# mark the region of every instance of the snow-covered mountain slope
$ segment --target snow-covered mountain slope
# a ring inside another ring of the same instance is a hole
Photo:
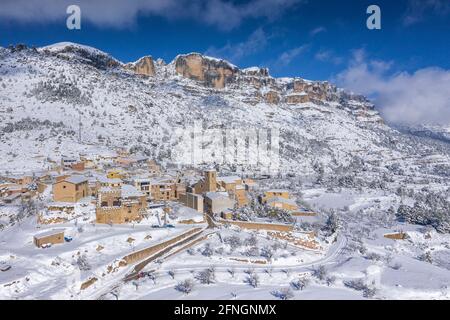
[[[249,129],[280,128],[281,172],[304,175],[332,172],[352,172],[382,174],[398,173],[400,165],[402,172],[416,172],[420,165],[420,174],[436,174],[438,178],[449,169],[449,150],[447,145],[405,135],[386,126],[372,104],[363,97],[351,95],[327,83],[285,78],[276,79],[270,76],[267,69],[251,68],[241,70],[225,61],[193,54],[179,56],[167,65],[161,59],[155,62],[149,57],[133,64],[125,64],[105,53],[93,48],[69,43],[62,43],[38,49],[21,46],[0,49],[0,146],[3,156],[0,160],[0,171],[18,171],[45,168],[47,158],[57,160],[61,154],[106,150],[124,146],[164,161],[170,160],[180,138],[174,134],[177,128],[188,128],[200,120],[204,129]]]
[[[425,137],[445,142],[450,143],[450,126],[440,125],[423,125],[419,126],[401,126],[397,128],[399,131],[421,137]]]

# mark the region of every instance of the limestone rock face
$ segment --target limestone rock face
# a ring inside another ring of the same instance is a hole
[[[301,79],[295,79],[293,83],[293,91],[294,93],[292,98],[289,99],[293,100],[297,100],[300,98],[294,98],[298,95],[305,95],[308,97],[308,101],[334,101],[338,99],[337,91],[336,87],[332,85],[327,82],[314,82],[308,81]]]
[[[151,77],[155,75],[155,67],[153,59],[151,56],[145,56],[137,61],[136,63],[128,65],[128,68],[132,70],[137,74],[142,75],[149,76]]]
[[[309,91],[310,87],[312,87],[313,86],[309,83],[301,79],[297,79],[295,80],[294,81],[294,85],[293,83],[294,88],[294,92],[305,92]]]
[[[272,104],[279,104],[281,99],[280,98],[279,94],[275,91],[272,91],[272,90],[265,93],[264,98],[267,103]]]
[[[250,84],[251,85],[258,89],[261,88],[275,85],[275,79],[271,77],[267,68],[252,67],[241,70],[241,74],[240,80],[244,83]]]
[[[251,76],[267,77],[269,76],[269,72],[268,68],[251,67],[243,70],[242,71],[243,74]]]
[[[307,94],[303,93],[299,94],[293,94],[286,96],[286,103],[289,104],[294,104],[305,103],[310,101],[310,97]]]
[[[197,53],[193,53],[186,55],[181,55],[176,58],[175,67],[177,73],[187,78],[203,82],[205,86],[220,89],[225,87],[229,83],[233,82],[239,72],[238,68],[223,60],[206,57]]]

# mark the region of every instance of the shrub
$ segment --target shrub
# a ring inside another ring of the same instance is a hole
[[[309,283],[309,279],[307,278],[301,278],[297,280],[291,282],[291,287],[295,290],[300,290],[302,291]]]
[[[183,293],[187,295],[188,294],[191,292],[194,286],[194,283],[189,279],[183,281],[178,283],[175,287],[175,291],[176,290]]]
[[[283,289],[282,289],[274,291],[271,292],[272,295],[282,300],[288,300],[293,298],[294,296],[294,295],[290,288],[285,288]]]

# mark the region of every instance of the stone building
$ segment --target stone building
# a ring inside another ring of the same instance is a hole
[[[147,204],[146,196],[134,187],[130,185],[122,185],[119,187],[101,187],[98,193],[98,199],[96,209],[96,222],[106,224],[122,224],[140,220],[145,212],[146,212]]]
[[[198,211],[198,212],[203,213],[204,211],[204,199],[202,195],[200,195],[192,193],[181,193],[179,199],[179,201],[188,207]]]
[[[89,196],[89,189],[88,178],[81,176],[71,176],[67,177],[56,178],[58,179],[53,185],[53,201],[58,202],[77,202],[81,199],[85,197]]]
[[[55,244],[64,243],[64,230],[62,229],[56,229],[50,231],[44,232],[34,236],[34,237],[33,241],[36,246],[40,248],[44,245],[49,244]]]

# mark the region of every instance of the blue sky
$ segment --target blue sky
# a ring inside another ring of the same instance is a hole
[[[123,62],[136,61],[141,56],[148,55],[170,61],[178,54],[194,51],[224,58],[241,67],[258,66],[269,67],[273,76],[299,76],[315,80],[331,80],[376,98],[383,94],[377,81],[396,82],[400,73],[415,77],[420,70],[436,70],[447,80],[447,73],[450,68],[450,0],[251,0],[241,1],[219,0],[136,0],[132,1],[112,0],[83,1],[67,0],[3,0],[0,9],[0,46],[18,43],[40,46],[62,41],[71,41],[93,46],[109,53]],[[66,29],[66,9],[69,4],[79,4],[82,14],[82,29],[74,31]],[[381,7],[382,30],[368,30],[366,26],[366,9],[371,3]],[[366,76],[365,71],[376,77],[367,88],[358,87],[359,77]],[[405,81],[420,80],[414,77]],[[448,102],[445,96],[442,101]]]

